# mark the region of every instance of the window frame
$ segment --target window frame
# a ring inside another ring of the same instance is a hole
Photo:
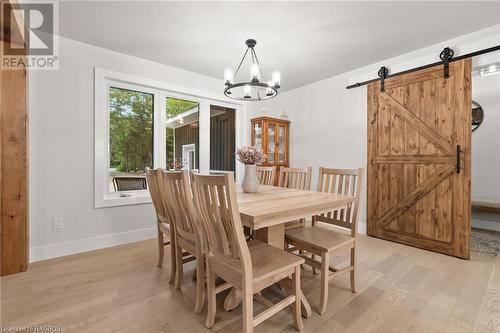
[[[98,208],[129,205],[151,203],[151,198],[148,190],[112,192],[109,189],[109,161],[110,157],[109,144],[109,88],[113,87],[153,94],[153,168],[166,167],[166,98],[175,98],[187,100],[199,103],[199,165],[201,173],[208,173],[210,165],[210,104],[235,109],[235,139],[237,147],[243,145],[247,142],[247,129],[245,123],[247,110],[244,103],[224,100],[222,95],[212,93],[136,76],[94,67],[94,207]],[[243,165],[236,164],[237,180],[241,180],[243,173]]]

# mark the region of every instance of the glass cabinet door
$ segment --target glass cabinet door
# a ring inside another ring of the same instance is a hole
[[[278,153],[278,163],[280,164],[284,164],[286,163],[285,150],[285,126],[283,125],[279,125],[278,128],[278,143],[277,147]]]
[[[276,125],[273,123],[268,123],[268,127],[267,132],[268,130],[268,135],[267,146],[268,144],[267,150],[268,160],[267,158],[269,164],[275,163],[275,137]]]
[[[262,142],[262,134],[263,136],[262,129],[262,122],[257,122],[259,123],[254,123],[254,146],[255,146],[263,151],[264,149]]]

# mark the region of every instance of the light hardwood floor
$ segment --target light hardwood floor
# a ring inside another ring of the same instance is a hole
[[[241,306],[231,312],[225,312],[221,305],[226,293],[217,296],[218,306],[216,324],[212,330],[204,329],[205,311],[198,315],[192,312],[196,293],[196,283],[190,279],[195,263],[187,264],[184,273],[186,282],[179,292],[169,282],[168,252],[162,269],[157,267],[157,248],[155,239],[31,264],[27,272],[1,278],[1,322],[3,327],[20,327],[38,325],[61,325],[66,332],[236,332],[241,330]],[[500,258],[475,254],[467,261],[360,235],[359,240],[358,293],[351,294],[348,275],[338,277],[330,282],[329,304],[326,314],[320,317],[315,310],[310,318],[304,320],[305,332],[500,332]],[[295,332],[290,311],[283,311],[256,327],[256,332]],[[302,273],[302,289],[313,307],[317,307],[319,295],[319,275],[314,275],[307,267]],[[332,264],[347,263],[348,256],[332,257]],[[273,288],[266,292],[271,296],[281,297],[279,289]]]

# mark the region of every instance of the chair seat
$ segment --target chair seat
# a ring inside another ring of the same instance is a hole
[[[292,270],[296,266],[304,263],[304,259],[257,240],[251,240],[248,244],[252,261],[254,283],[280,273]]]
[[[355,238],[350,235],[341,233],[330,229],[319,226],[312,226],[314,227],[292,229],[294,230],[286,231],[285,236],[286,240],[292,243],[297,242],[308,245],[310,247],[325,251],[331,251],[342,247],[354,242]]]

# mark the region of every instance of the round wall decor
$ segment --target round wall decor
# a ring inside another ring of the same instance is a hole
[[[484,119],[484,113],[483,109],[481,105],[475,101],[472,101],[472,132],[474,132],[482,123]]]

